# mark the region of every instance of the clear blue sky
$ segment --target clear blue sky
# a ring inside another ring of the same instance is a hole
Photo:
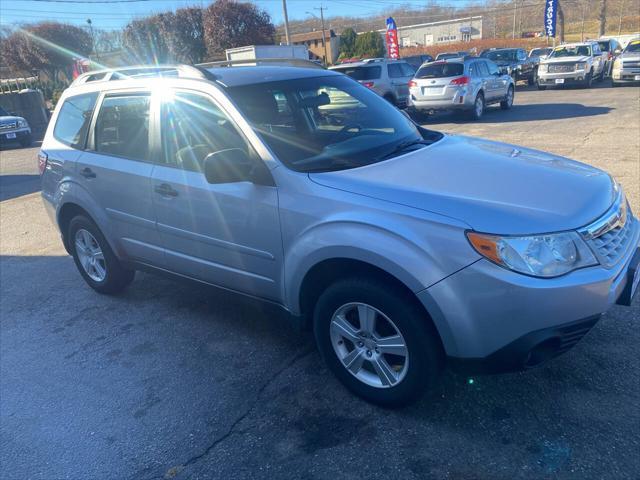
[[[86,0],[76,3],[63,3],[52,1],[16,0],[0,0],[0,23],[4,26],[48,20],[64,21],[69,23],[85,25],[86,19],[90,17],[95,28],[110,29],[121,27],[133,18],[187,6],[196,6],[208,5],[211,1],[193,0],[160,0],[142,1],[138,3],[97,3],[98,0]],[[289,20],[309,18],[307,12],[320,13],[315,8],[322,5],[328,8],[325,14],[326,17],[341,15],[364,16],[381,13],[385,9],[406,5],[425,6],[425,0],[323,0],[287,0]],[[277,25],[282,22],[282,0],[252,0],[256,4],[267,11]],[[381,19],[381,29],[385,25]]]

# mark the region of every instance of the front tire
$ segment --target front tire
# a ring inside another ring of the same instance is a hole
[[[468,116],[471,120],[479,120],[483,116],[484,112],[486,106],[484,96],[482,92],[480,92],[475,99],[473,108],[469,111]]]
[[[593,73],[591,70],[585,77],[584,83],[583,84],[583,88],[591,88],[593,83]]]
[[[443,361],[442,347],[434,327],[409,292],[405,292],[402,288],[378,280],[366,278],[352,278],[338,281],[327,288],[320,296],[314,310],[314,333],[319,350],[328,367],[350,391],[370,402],[385,406],[402,406],[417,400],[437,379],[442,369]]]
[[[102,233],[94,222],[82,214],[73,218],[69,225],[67,241],[79,272],[89,286],[100,293],[107,294],[113,294],[121,292],[132,282],[135,276],[135,271],[124,268],[116,257]]]
[[[501,101],[500,104],[501,109],[506,110],[510,109],[512,107],[514,98],[514,89],[511,85],[508,89],[507,95],[505,99],[506,100]]]

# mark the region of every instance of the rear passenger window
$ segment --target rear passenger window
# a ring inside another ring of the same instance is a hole
[[[127,95],[117,95],[104,97],[95,125],[95,152],[138,160],[147,160],[149,148],[149,123],[150,97],[146,94],[131,94]]]
[[[90,123],[93,110],[98,96],[98,92],[70,97],[65,100],[58,115],[53,134],[56,139],[65,144],[77,149],[83,149],[85,145],[87,131]]]
[[[415,70],[412,66],[407,63],[400,63],[401,67],[403,75],[403,76],[408,77],[412,76],[415,74]]]

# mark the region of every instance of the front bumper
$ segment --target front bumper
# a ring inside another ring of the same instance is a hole
[[[530,277],[507,270],[484,258],[417,294],[432,317],[442,339],[447,356],[457,365],[473,365],[472,370],[501,371],[515,370],[532,366],[540,356],[534,349],[538,344],[548,358],[564,351],[561,332],[575,324],[589,323],[608,310],[620,297],[629,281],[627,271],[640,242],[640,228],[638,220],[634,220],[632,238],[623,257],[611,269],[600,266],[585,268],[557,278],[545,279]]]
[[[640,82],[640,69],[616,69],[614,68],[611,75],[613,80],[617,83],[635,83]]]
[[[586,76],[588,72],[585,70],[577,70],[570,72],[554,73],[542,72],[538,72],[538,84],[546,86],[552,86],[573,85],[585,83]],[[563,83],[556,83],[557,79],[563,80]]]
[[[5,131],[0,131],[0,144],[15,142],[20,142],[25,140],[31,137],[31,130],[28,128],[22,128],[24,129]]]

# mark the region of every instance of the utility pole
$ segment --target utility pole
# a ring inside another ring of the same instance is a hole
[[[91,55],[92,53],[95,57],[95,43],[94,32],[93,28],[92,21],[89,17],[86,21],[89,27],[91,40]],[[91,61],[91,57],[90,55],[90,59]]]
[[[515,39],[516,26],[517,6],[517,0],[514,0],[514,6],[513,21],[512,38]]]
[[[605,35],[606,29],[606,16],[607,4],[607,0],[600,0],[599,26],[599,37]]]
[[[320,11],[321,22],[322,28],[322,41],[324,52],[325,62],[325,66],[329,64],[328,54],[327,53],[326,38],[325,29],[324,16],[323,14],[324,10],[327,10],[327,7],[323,7],[321,3],[321,5],[319,8],[317,7],[313,8]]]
[[[581,41],[584,41],[584,34],[585,16],[585,10],[586,4],[583,0],[581,11]]]
[[[290,45],[289,24],[288,21],[288,15],[287,11],[286,0],[282,0],[283,10],[284,23],[286,42],[287,45]]]

